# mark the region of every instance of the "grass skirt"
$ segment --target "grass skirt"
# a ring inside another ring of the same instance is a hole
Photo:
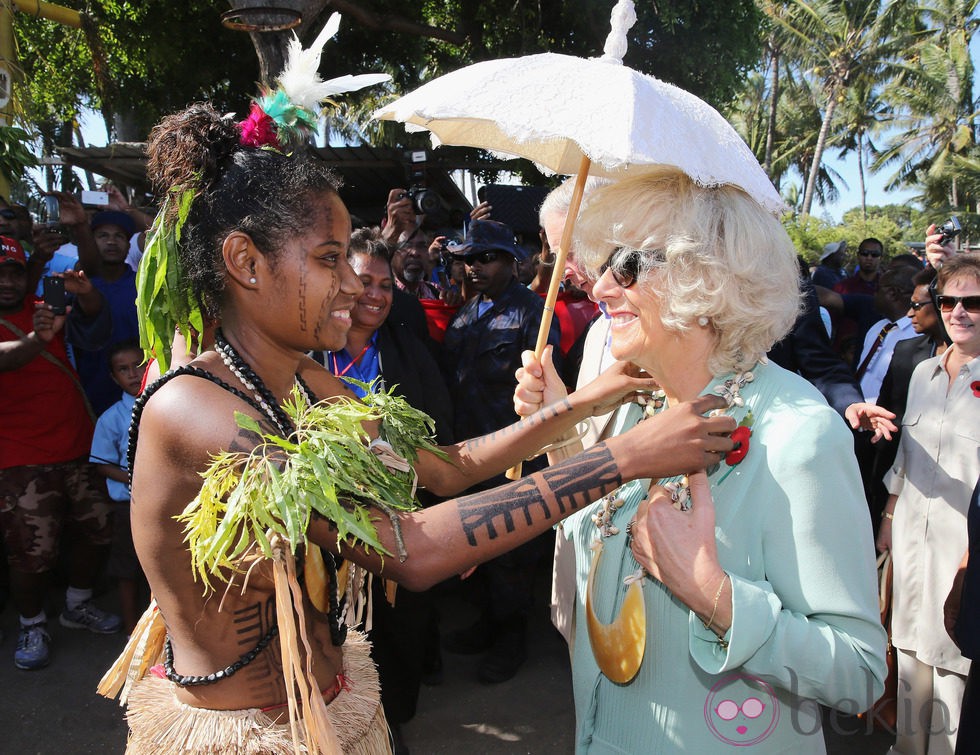
[[[129,694],[127,712],[130,734],[126,751],[128,755],[175,755],[179,753],[227,753],[237,755],[285,755],[310,752],[302,743],[295,750],[289,724],[277,724],[265,713],[258,709],[224,711],[196,708],[176,700],[176,685],[151,674],[134,683]],[[343,755],[388,755],[391,751],[388,730],[380,700],[380,690],[376,668],[369,654],[369,642],[359,633],[351,630],[343,647],[343,670],[347,683],[325,710],[340,742]]]

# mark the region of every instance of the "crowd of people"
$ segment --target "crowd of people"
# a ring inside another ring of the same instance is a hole
[[[302,704],[306,741],[354,752],[408,752],[399,729],[415,712],[423,679],[437,683],[445,653],[481,654],[477,677],[489,685],[513,679],[524,663],[534,570],[555,540],[552,618],[570,646],[579,752],[714,752],[720,743],[823,752],[820,704],[853,713],[874,707],[885,687],[887,638],[878,611],[874,548],[892,553],[895,573],[891,642],[897,652],[898,697],[895,754],[969,752],[976,742],[959,723],[971,716],[970,658],[978,641],[967,555],[980,468],[980,255],[958,252],[930,227],[926,262],[912,255],[887,256],[879,239],[863,239],[849,274],[845,242],[828,243],[812,271],[798,257],[779,222],[736,186],[703,188],[672,168],[614,182],[589,181],[544,355],[532,356],[572,184],[557,187],[541,206],[539,238],[518,238],[486,202],[474,207],[464,235],[426,225],[405,189],[391,187],[380,224],[353,229],[334,175],[317,160],[241,144],[236,126],[206,106],[195,106],[160,123],[150,139],[150,173],[162,195],[193,189],[178,247],[183,274],[206,322],[199,351],[174,348],[172,370],[147,390],[138,326],[136,270],[152,220],[109,186],[109,204],[95,211],[59,192],[60,227],[34,223],[23,206],[0,206],[0,509],[11,601],[20,618],[14,665],[32,671],[50,663],[47,609],[57,603],[63,627],[140,635],[148,589],[166,626],[165,663],[127,690],[132,752],[225,751],[199,736],[255,738],[250,751],[291,752],[293,689],[288,681],[275,569],[258,558],[235,590],[208,596],[195,583],[178,515],[195,496],[215,451],[252,448],[256,439],[234,421],[238,411],[286,438],[294,428],[279,407],[295,386],[317,400],[389,389],[431,417],[438,453],[421,451],[415,461],[421,510],[375,523],[381,543],[408,558],[384,557],[314,516],[306,536],[322,548],[335,593],[346,561],[373,573],[373,605],[366,640],[346,626],[340,605],[321,610],[304,597],[297,622],[314,692]],[[460,575],[481,609],[475,624],[442,636],[429,586]],[[118,585],[119,617],[93,603],[94,587],[106,572]],[[62,279],[69,303],[62,312],[40,297],[45,276]],[[50,575],[60,571],[68,582],[63,601],[50,596]],[[524,460],[523,478],[510,483],[503,470]]]

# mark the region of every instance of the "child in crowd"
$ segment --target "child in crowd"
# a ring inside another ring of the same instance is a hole
[[[137,603],[138,583],[142,574],[134,548],[130,522],[130,494],[127,455],[130,421],[135,398],[139,394],[145,368],[142,349],[136,341],[122,341],[112,346],[108,351],[109,368],[113,379],[123,391],[122,397],[99,417],[93,437],[90,460],[107,480],[107,488],[114,505],[113,534],[108,567],[109,574],[117,579],[123,623],[127,634],[132,633],[140,614]]]

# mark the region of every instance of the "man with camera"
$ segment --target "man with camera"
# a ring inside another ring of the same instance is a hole
[[[386,207],[386,216],[382,223],[381,238],[391,251],[392,269],[399,289],[419,299],[440,299],[440,292],[429,280],[431,272],[429,253],[429,243],[417,218],[415,200],[406,189],[397,188],[390,190]]]
[[[30,291],[26,254],[15,239],[0,237],[0,396],[0,522],[10,571],[12,600],[20,615],[20,632],[15,653],[15,666],[29,671],[48,664],[50,639],[45,611],[49,573],[59,560],[59,542],[63,521],[69,517],[75,524],[76,537],[69,564],[69,584],[61,625],[103,633],[119,631],[119,617],[101,611],[91,603],[92,589],[111,535],[110,505],[103,483],[87,460],[94,425],[76,374],[67,359],[66,340],[80,347],[99,347],[109,338],[109,321],[104,299],[81,272],[68,271],[48,284],[49,301],[36,302]],[[72,294],[71,305],[63,296]]]

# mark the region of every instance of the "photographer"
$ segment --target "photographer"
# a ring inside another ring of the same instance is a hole
[[[429,282],[431,271],[428,241],[416,216],[414,202],[405,189],[395,188],[389,192],[386,214],[381,227],[381,239],[391,251],[391,262],[397,285],[399,289],[419,299],[431,300],[440,298],[440,291]]]
[[[412,199],[405,188],[393,188],[389,192],[386,208],[386,215],[381,224],[381,238],[389,247],[393,249],[420,230]]]
[[[60,315],[52,303],[36,302],[30,292],[26,255],[18,241],[0,237],[0,390],[5,399],[0,405],[0,500],[6,501],[0,519],[11,576],[12,599],[19,613],[21,628],[14,659],[16,667],[32,671],[48,664],[50,638],[47,632],[45,608],[49,573],[59,559],[59,538],[66,517],[75,523],[77,536],[69,562],[69,585],[61,625],[103,633],[119,631],[120,619],[91,605],[92,589],[111,535],[109,503],[104,484],[87,461],[94,425],[77,377],[67,360],[66,341],[82,347],[99,347],[109,338],[109,320],[103,297],[80,272],[68,271],[62,275],[64,290],[75,297]]]

